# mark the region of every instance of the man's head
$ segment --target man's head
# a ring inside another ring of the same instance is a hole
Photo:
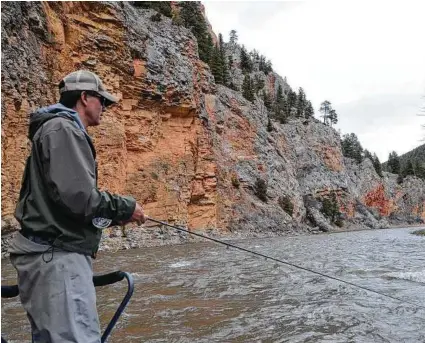
[[[118,101],[116,98],[106,91],[100,78],[95,74],[89,71],[83,70],[78,70],[80,71],[73,72],[64,77],[59,84],[60,100],[59,102],[65,106],[76,110],[79,114],[82,121],[85,126],[95,126],[100,124],[100,117],[103,110],[108,106]]]

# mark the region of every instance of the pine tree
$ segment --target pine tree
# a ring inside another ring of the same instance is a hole
[[[357,161],[357,163],[361,163],[362,161],[363,149],[357,137],[354,133],[350,133],[352,134],[345,134],[341,140],[341,144],[342,152],[345,157],[351,158]]]
[[[219,33],[219,45],[220,61],[222,72],[222,76],[223,84],[227,86],[230,84],[230,78],[228,66],[226,62],[225,48],[224,45],[223,38],[221,33]]]
[[[273,127],[270,117],[268,117],[267,131],[270,132],[272,132],[273,131]]]
[[[410,160],[408,160],[404,168],[403,167],[402,176],[404,179],[407,176],[411,175],[415,175],[415,173],[412,161]]]
[[[240,58],[240,66],[243,72],[246,73],[246,72],[249,73],[252,71],[252,64],[249,56],[247,52],[245,47],[242,45],[241,49]]]
[[[337,124],[338,120],[336,111],[333,109],[331,109],[328,117],[329,121],[331,125],[329,126],[332,126],[332,124]]]
[[[373,157],[371,153],[366,149],[365,149],[363,153],[364,158],[368,158],[372,163],[373,161]]]
[[[415,171],[415,174],[418,178],[425,179],[425,163],[418,160],[416,160],[415,163],[414,167]]]
[[[282,86],[279,84],[278,83],[278,88],[276,94],[276,101],[277,103],[281,102],[284,97],[283,94]]]
[[[326,100],[324,102],[323,101],[319,110],[322,114],[323,120],[324,125],[329,125],[336,124],[338,120],[337,118],[337,114],[334,109],[333,109],[330,101]]]
[[[325,100],[326,101],[322,102],[319,110],[322,114],[323,119],[323,123],[326,124],[328,123],[328,118],[329,112],[331,108],[331,104],[329,101]]]
[[[233,29],[233,30],[230,31],[229,38],[229,43],[233,45],[237,44],[238,38],[237,31]]]
[[[389,155],[387,164],[389,172],[392,173],[396,174],[400,174],[400,162],[398,154],[394,151],[389,154]]]
[[[242,93],[243,95],[247,100],[252,102],[254,99],[254,94],[252,85],[252,81],[249,75],[247,74],[245,74],[245,75],[242,87]]]
[[[304,114],[307,119],[314,117],[314,110],[312,105],[310,101],[307,101]]]
[[[265,69],[265,57],[262,55],[260,55],[259,58],[259,71],[263,71],[264,73]]]
[[[195,1],[183,1],[178,3],[181,8],[180,15],[183,21],[183,25],[191,30],[197,40],[198,44],[198,50],[199,56],[201,60],[207,63],[210,61],[212,53],[213,47],[212,39],[210,35],[204,18],[201,12],[199,7],[199,3]]]
[[[262,98],[265,106],[269,111],[272,107],[272,101],[270,96],[263,88],[262,93]]]
[[[286,108],[287,112],[286,111],[286,116],[289,117],[293,115],[293,113],[292,109],[295,108],[296,108],[297,97],[297,93],[295,91],[291,90],[289,90],[287,98],[287,104]]]
[[[302,87],[300,87],[298,91],[296,106],[296,111],[297,109],[296,116],[299,118],[304,117],[304,113],[306,105],[306,96],[304,91]]]
[[[228,58],[228,68],[230,71],[233,67],[233,62],[234,64],[233,59],[233,57],[230,55]]]
[[[372,162],[375,169],[375,170],[380,177],[383,177],[382,168],[382,166],[377,155],[374,153],[372,157]]]
[[[223,84],[223,65],[220,63],[222,62],[220,52],[218,46],[214,46],[213,52],[210,64],[211,68],[211,71],[214,77],[216,84]]]
[[[283,124],[287,122],[287,118],[288,116],[286,112],[285,111],[286,102],[283,93],[282,86],[278,83],[278,88],[276,93],[275,100],[272,106],[273,110],[273,117],[281,123]]]
[[[264,69],[264,73],[267,75],[268,73],[273,71],[272,64],[273,63],[269,60],[268,59],[265,63]]]
[[[131,4],[136,7],[144,8],[149,9],[147,8],[153,9],[158,12],[170,18],[172,17],[171,1],[160,1],[162,2],[156,1],[131,1]]]
[[[331,197],[322,198],[321,200],[322,204],[322,213],[329,219],[331,223],[336,223],[336,222],[339,218],[341,214],[339,210],[339,207],[335,192],[331,192],[333,193],[329,196]]]

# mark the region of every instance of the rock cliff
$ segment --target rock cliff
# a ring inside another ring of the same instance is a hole
[[[333,196],[336,200],[343,228],[360,227],[384,228],[394,221],[400,223],[425,221],[425,182],[410,176],[401,184],[397,184],[395,175],[384,173],[384,178],[379,178],[368,158],[359,164],[342,156],[340,138],[336,131],[314,119],[291,119],[285,125],[272,121],[270,130],[266,108],[262,100],[247,101],[240,92],[216,84],[208,66],[198,58],[197,43],[191,32],[182,26],[175,25],[170,18],[162,16],[160,21],[152,21],[153,10],[136,8],[127,2],[2,2],[2,234],[15,228],[11,219],[18,194],[25,161],[30,145],[27,138],[28,114],[37,108],[58,101],[57,84],[62,77],[73,70],[84,68],[96,72],[112,93],[120,99],[120,103],[104,113],[101,126],[90,131],[98,152],[100,187],[113,192],[132,195],[144,204],[145,212],[154,218],[187,225],[191,229],[215,232],[221,234],[234,233],[272,235],[286,232],[329,231],[337,228],[323,213],[323,199]],[[275,93],[279,84],[284,89],[291,88],[280,75],[254,70],[253,74],[263,79],[267,91]],[[227,54],[233,56],[232,81],[239,88],[244,76],[238,67],[240,46],[227,44]],[[105,236],[118,234],[112,229],[105,231]],[[292,205],[292,212],[284,203]]]

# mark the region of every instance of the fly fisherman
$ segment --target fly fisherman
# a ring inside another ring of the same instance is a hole
[[[31,324],[34,342],[58,342],[99,343],[101,335],[96,305],[96,295],[92,280],[93,274],[91,258],[95,258],[98,250],[102,229],[114,224],[122,224],[130,222],[145,222],[146,218],[140,205],[131,197],[112,194],[97,189],[97,176],[96,153],[91,139],[86,131],[89,126],[96,126],[100,124],[101,115],[107,106],[117,102],[116,98],[106,91],[99,77],[92,72],[81,70],[69,74],[59,83],[60,103],[36,110],[30,117],[29,137],[32,142],[32,150],[25,167],[22,185],[15,215],[21,226],[20,232],[12,242],[9,250],[11,261],[18,273],[18,285],[22,304],[26,311]]]

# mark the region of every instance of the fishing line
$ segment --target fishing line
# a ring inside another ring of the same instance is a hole
[[[220,244],[262,257],[266,260],[270,260],[295,268],[308,272],[349,285],[357,288],[377,294],[403,303],[409,304],[418,308],[425,308],[424,306],[418,305],[408,301],[389,295],[380,292],[339,278],[332,276],[297,265],[296,264],[279,259],[266,255],[247,249],[213,238],[194,232],[188,230],[181,227],[169,224],[168,223],[147,217],[147,220],[166,226],[173,228],[177,230],[209,240],[213,241]]]

